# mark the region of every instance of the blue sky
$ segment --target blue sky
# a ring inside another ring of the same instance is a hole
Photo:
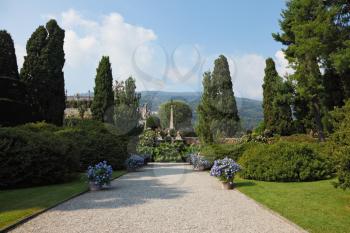
[[[285,0],[270,0],[266,1],[256,0],[223,0],[215,1],[183,0],[171,1],[151,0],[143,1],[139,0],[69,1],[65,0],[55,1],[45,1],[33,0],[29,1],[5,0],[0,0],[0,29],[5,29],[10,32],[15,42],[19,65],[23,62],[26,41],[38,26],[44,24],[50,18],[55,18],[66,31],[65,51],[66,55],[65,76],[67,89],[70,94],[92,90],[96,68],[98,61],[102,55],[109,55],[111,59],[114,79],[124,79],[131,75],[136,78],[138,90],[196,91],[201,90],[201,76],[204,71],[212,68],[212,62],[219,54],[223,54],[229,58],[235,94],[240,96],[257,99],[261,99],[261,84],[263,76],[264,60],[268,57],[274,57],[278,70],[282,75],[290,70],[286,66],[286,62],[281,51],[281,45],[272,39],[271,33],[279,31],[278,21],[281,10],[285,4]]]

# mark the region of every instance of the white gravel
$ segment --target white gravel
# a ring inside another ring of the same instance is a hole
[[[287,232],[304,232],[300,228],[274,213],[262,207],[246,196],[235,190],[222,190],[220,182],[205,172],[193,172],[190,166],[185,164],[163,164],[155,163],[148,166],[139,172],[130,173],[112,182],[112,187],[107,190],[87,193],[60,205],[17,227],[13,232],[66,232],[126,232],[130,233],[147,232],[153,233],[158,232],[258,232],[276,232],[280,233]]]

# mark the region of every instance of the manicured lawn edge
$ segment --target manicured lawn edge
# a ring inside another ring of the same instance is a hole
[[[267,206],[257,201],[251,197],[239,190],[240,189],[235,188],[235,192],[236,191],[243,195],[248,199],[252,201],[260,207],[264,209],[273,215],[277,217],[283,221],[293,226],[299,230],[306,233],[309,232],[303,228],[292,221],[288,219],[279,213],[271,209]]]
[[[0,232],[7,232],[28,221],[48,211],[49,210],[54,208],[61,204],[62,204],[72,199],[82,195],[90,191],[88,187],[85,188],[87,189],[83,191],[75,194],[65,199],[60,201],[49,207],[39,211],[35,213],[20,219],[16,222],[12,224],[1,229],[0,228]],[[122,173],[117,175],[116,177],[113,177],[112,181],[128,173],[126,172],[128,171],[121,171]]]

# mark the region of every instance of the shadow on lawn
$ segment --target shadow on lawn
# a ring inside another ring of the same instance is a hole
[[[235,187],[239,188],[240,187],[253,186],[257,185],[253,182],[251,181],[239,181],[235,183]]]
[[[185,177],[183,175],[191,171],[188,169],[179,167],[179,165],[152,165],[147,167],[141,171],[130,173],[112,182],[111,187],[100,191],[87,193],[56,207],[55,210],[62,211],[72,211],[82,209],[98,209],[119,208],[142,204],[152,200],[159,199],[165,200],[170,199],[174,199],[182,196],[188,192],[186,190],[179,188],[174,185],[184,181]],[[168,179],[170,175],[180,175],[180,177],[176,177],[175,181],[170,183]],[[152,169],[153,166],[157,166],[157,168]]]

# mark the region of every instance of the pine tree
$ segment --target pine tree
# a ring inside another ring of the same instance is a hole
[[[329,48],[326,44],[329,44],[335,32],[333,27],[331,27],[333,18],[331,12],[326,9],[325,1],[313,0],[292,0],[287,3],[287,9],[282,12],[282,19],[280,23],[282,34],[273,34],[273,37],[278,41],[287,46],[285,50],[286,57],[293,66],[296,71],[293,77],[297,83],[296,88],[296,92],[302,102],[307,104],[304,106],[298,106],[305,111],[311,111],[311,114],[307,113],[302,115],[312,115],[312,122],[307,122],[307,125],[312,125],[314,130],[318,133],[319,138],[322,142],[324,138],[322,119],[325,108],[324,107],[325,88],[324,87],[323,77],[320,72],[320,65],[319,61],[326,59]],[[307,119],[297,119],[301,122]]]
[[[139,108],[139,103],[141,96],[139,93],[136,93],[136,81],[131,76],[124,82],[120,82],[116,81],[115,90],[115,102],[114,119],[114,123],[117,129],[119,134],[127,134],[132,132],[138,126],[140,115],[138,110]]]
[[[65,33],[63,29],[60,28],[55,20],[51,20],[46,24],[46,28],[43,26],[39,26],[28,41],[26,46],[27,52],[20,75],[21,79],[25,82],[28,90],[31,96],[31,104],[34,110],[33,115],[34,120],[45,120],[46,122],[58,125],[62,125],[63,121],[65,105],[64,76],[62,69],[65,63],[63,46]]]
[[[264,125],[266,129],[271,131],[272,133],[276,133],[282,135],[289,135],[292,131],[292,113],[291,109],[292,89],[291,85],[287,82],[284,82],[277,72],[275,66],[275,64],[272,58],[267,58],[266,63],[265,74],[263,88],[263,101],[264,121]]]
[[[108,56],[103,56],[99,63],[98,67],[96,71],[95,83],[94,92],[94,98],[91,106],[91,110],[93,119],[103,122],[113,123],[113,112],[114,98],[112,85],[113,81],[111,66]]]
[[[214,69],[212,73],[211,84],[211,100],[212,104],[215,109],[211,118],[211,129],[214,133],[215,136],[224,137],[230,137],[234,136],[238,129],[240,120],[238,114],[235,97],[234,96],[232,82],[230,74],[229,65],[225,56],[221,55],[215,60],[214,65]]]
[[[19,77],[17,63],[14,45],[13,41],[10,34],[6,31],[4,30],[0,30],[0,76],[4,76],[18,79]]]

